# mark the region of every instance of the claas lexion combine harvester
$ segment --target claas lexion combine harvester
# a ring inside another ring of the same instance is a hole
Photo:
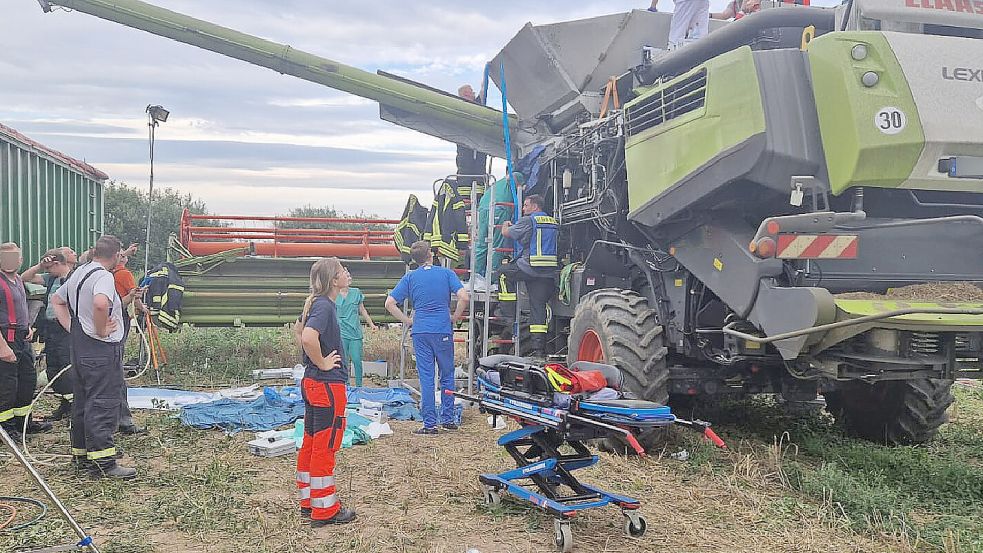
[[[526,25],[490,63],[498,86],[503,68],[512,110],[507,118],[515,157],[545,144],[538,190],[561,223],[560,256],[565,264],[579,263],[569,280],[569,303],[553,302],[548,351],[572,360],[607,361],[624,369],[628,387],[643,398],[665,403],[670,396],[777,393],[789,402],[813,400],[822,392],[831,411],[856,435],[891,443],[920,443],[931,439],[945,419],[955,378],[981,378],[983,304],[843,298],[840,293],[862,291],[882,294],[892,288],[927,282],[978,282],[983,273],[983,2],[964,0],[853,0],[835,8],[776,5],[733,23],[713,22],[709,36],[671,52],[664,52],[671,14],[638,11],[540,26]],[[392,75],[374,74],[133,0],[57,0],[41,4],[63,6],[378,101],[382,119],[504,158],[503,113]],[[613,81],[620,103],[604,102],[604,89]]]

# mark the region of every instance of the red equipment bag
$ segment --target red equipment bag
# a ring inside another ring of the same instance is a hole
[[[590,393],[598,391],[607,386],[607,382],[604,374],[600,371],[572,371],[561,364],[547,364],[545,368],[549,380],[556,390],[564,393],[571,394]]]

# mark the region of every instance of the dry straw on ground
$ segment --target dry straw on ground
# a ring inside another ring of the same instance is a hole
[[[983,289],[973,283],[963,282],[942,282],[936,283],[917,284],[888,290],[886,294],[878,294],[867,292],[852,292],[835,295],[837,299],[876,300],[896,300],[934,302],[983,302]]]
[[[52,484],[98,541],[117,551],[182,553],[255,551],[270,552],[319,551],[461,553],[472,547],[482,552],[537,553],[552,550],[552,519],[525,504],[507,500],[498,508],[483,506],[477,474],[510,468],[513,464],[494,443],[498,436],[476,412],[470,412],[463,430],[430,438],[411,436],[414,423],[395,423],[396,435],[341,452],[337,471],[342,499],[359,510],[359,521],[349,526],[310,531],[297,514],[291,457],[268,459],[250,456],[243,445],[251,436],[191,431],[157,415],[152,416],[150,436],[124,440],[130,462],[142,470],[139,478],[130,484],[93,482],[62,466],[44,470]],[[586,511],[577,516],[572,527],[579,552],[692,551],[896,551],[898,542],[861,537],[824,515],[820,505],[812,511],[784,509],[786,491],[775,474],[775,458],[757,457],[749,446],[730,453],[718,453],[735,461],[733,473],[701,473],[669,459],[618,458],[604,454],[596,467],[583,471],[586,481],[644,499],[642,511],[649,521],[649,533],[640,540],[625,537],[622,516],[615,507]],[[51,513],[29,542],[14,543],[38,547],[67,542],[70,537],[65,526]],[[1,460],[5,483],[13,493],[38,497],[22,469]],[[53,449],[64,440],[58,434],[43,438]],[[0,550],[12,545],[10,536],[0,536]]]

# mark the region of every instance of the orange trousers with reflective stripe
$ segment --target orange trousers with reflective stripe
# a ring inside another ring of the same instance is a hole
[[[345,412],[347,401],[345,383],[326,383],[304,377],[301,386],[306,408],[303,440],[297,462],[297,482],[301,506],[312,510],[311,518],[315,520],[326,520],[335,516],[341,507],[336,491],[334,472],[336,452],[341,448],[346,423]]]

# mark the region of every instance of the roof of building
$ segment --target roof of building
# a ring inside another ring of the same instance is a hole
[[[0,134],[36,150],[41,154],[51,158],[62,164],[95,180],[102,181],[108,180],[109,176],[86,162],[79,160],[48,147],[7,126],[0,123]]]

